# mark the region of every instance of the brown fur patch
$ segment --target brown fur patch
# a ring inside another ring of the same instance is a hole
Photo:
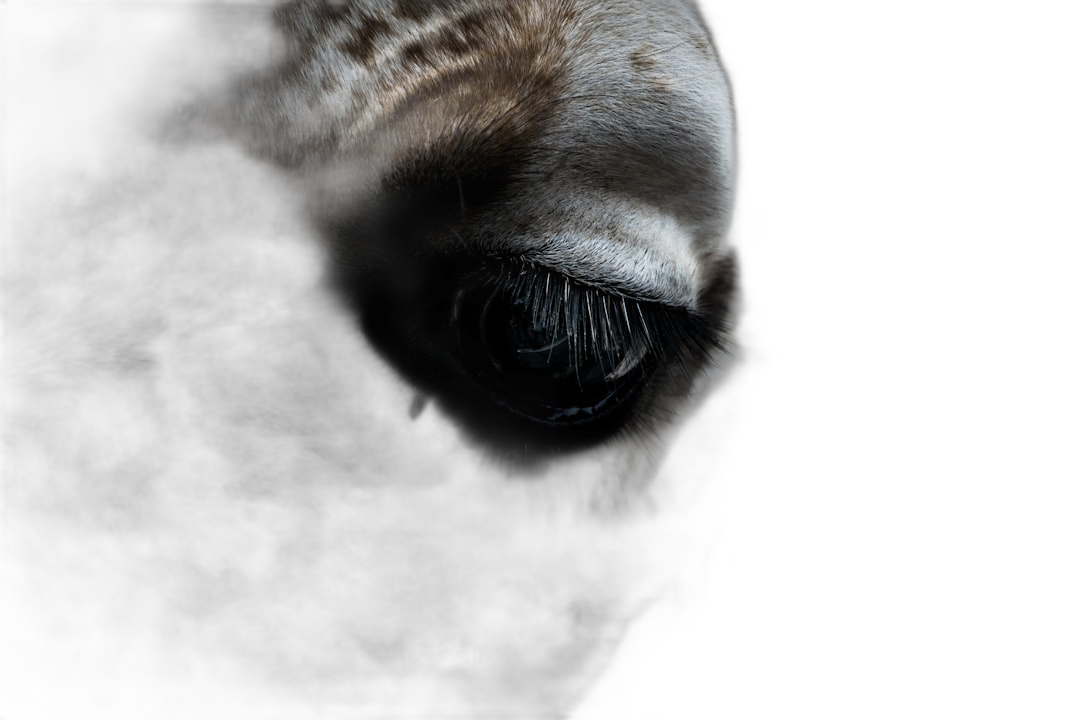
[[[389,38],[392,33],[392,26],[386,20],[379,18],[367,18],[349,36],[339,47],[345,54],[363,64],[369,63],[374,57],[377,51],[379,41]]]
[[[347,0],[323,0],[323,9],[326,13],[326,16],[336,23],[349,15],[351,3]]]
[[[639,73],[645,73],[656,69],[656,62],[653,56],[655,50],[649,46],[645,45],[638,48],[630,54],[630,62],[635,71]]]
[[[463,14],[443,29],[402,49],[402,58],[426,78],[383,122],[397,133],[426,138],[424,145],[411,148],[386,179],[391,188],[437,195],[436,203],[461,208],[487,203],[510,187],[533,153],[565,90],[566,29],[576,16],[572,4],[558,0],[547,4],[544,10],[509,4]]]
[[[396,15],[401,18],[417,22],[424,20],[435,13],[453,9],[456,4],[457,0],[398,0],[395,9]]]

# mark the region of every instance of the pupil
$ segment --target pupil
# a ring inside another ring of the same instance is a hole
[[[618,310],[598,289],[574,285],[564,277],[553,275],[555,288],[548,293],[549,277],[542,274],[532,287],[512,287],[482,283],[459,290],[453,311],[459,352],[472,376],[499,405],[531,420],[568,426],[597,420],[629,398],[644,374],[647,349],[622,328],[630,322]]]
[[[494,290],[482,301],[474,321],[478,323],[478,338],[490,369],[482,374],[500,403],[534,419],[548,424],[569,425],[591,422],[618,406],[630,395],[642,376],[637,367],[641,358],[632,354],[626,343],[609,339],[602,348],[595,348],[589,328],[582,324],[575,328],[577,335],[573,338],[560,312],[553,316],[535,312],[528,302],[506,290]]]

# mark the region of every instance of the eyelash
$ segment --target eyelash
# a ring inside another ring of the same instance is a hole
[[[695,371],[719,348],[723,350],[728,334],[703,313],[653,300],[627,296],[615,288],[587,284],[523,258],[494,258],[463,277],[465,287],[482,287],[483,293],[498,294],[523,303],[527,312],[548,326],[555,335],[565,332],[574,346],[570,354],[578,360],[592,348],[629,348],[641,351],[646,364],[643,391],[654,400],[659,392],[687,392]],[[575,429],[545,441],[542,432],[527,440],[491,448],[484,470],[489,477],[528,475],[535,493],[531,507],[550,506],[567,493],[576,501],[593,498],[600,482],[610,491],[618,491],[621,480],[617,471],[632,449],[646,447],[652,455],[663,450],[651,424],[657,404],[641,401],[640,393],[618,417],[598,434]]]
[[[573,357],[578,360],[588,352],[611,355],[621,349],[631,348],[651,357],[660,368],[668,368],[689,382],[703,361],[726,348],[724,326],[703,312],[684,307],[676,307],[653,300],[630,297],[613,289],[582,282],[538,264],[524,260],[500,259],[486,264],[472,276],[494,292],[500,291],[525,304],[526,310],[538,325],[547,328],[552,337],[567,336]]]
[[[620,288],[583,282],[520,255],[467,260],[415,260],[409,276],[369,274],[359,288],[364,296],[361,321],[394,363],[462,433],[462,443],[472,446],[471,481],[498,493],[503,482],[505,497],[521,505],[522,512],[547,516],[554,520],[568,515],[554,509],[587,505],[601,488],[617,493],[623,480],[619,473],[627,458],[644,449],[649,459],[658,459],[664,448],[656,430],[662,395],[689,392],[692,378],[730,342],[730,331],[713,320],[715,313],[684,308],[624,293]],[[579,344],[574,356],[595,344],[641,349],[647,363],[636,394],[597,425],[546,428],[515,421],[491,401],[487,386],[475,380],[473,368],[462,355],[456,325],[466,319],[455,315],[462,291],[513,299],[552,322],[553,331],[563,330]],[[399,297],[402,302],[389,305],[382,298]]]

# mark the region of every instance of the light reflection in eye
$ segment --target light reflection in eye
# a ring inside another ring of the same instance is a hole
[[[637,394],[658,369],[682,365],[706,354],[703,347],[715,341],[700,315],[653,300],[637,300],[608,289],[578,282],[566,275],[528,262],[507,262],[462,275],[462,284],[456,289],[448,328],[456,349],[456,370],[468,378],[472,387],[515,418],[555,430],[555,426],[580,427],[602,419],[617,419],[616,411]]]
[[[599,343],[595,333],[590,341],[573,334],[582,321],[568,323],[565,312],[540,313],[543,302],[531,303],[513,288],[484,284],[464,296],[466,300],[457,313],[463,348],[478,345],[479,351],[469,352],[473,369],[500,405],[541,423],[585,422],[601,418],[633,397],[646,376],[639,362],[641,353],[631,353],[631,337]],[[618,374],[612,373],[615,368],[623,370]]]

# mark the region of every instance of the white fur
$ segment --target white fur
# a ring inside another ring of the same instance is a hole
[[[272,48],[259,9],[234,17],[223,34],[213,11],[86,9],[60,33],[53,10],[22,7],[11,18],[27,31],[17,44],[12,129],[21,142],[12,157],[16,216],[6,255],[4,392],[7,433],[5,566],[15,584],[12,703],[21,718],[78,712],[80,717],[315,717],[386,713],[552,713],[572,708],[605,664],[628,621],[660,587],[674,534],[653,512],[671,490],[664,477],[643,491],[663,457],[662,445],[619,443],[553,463],[540,478],[513,478],[469,444],[436,408],[410,420],[411,389],[373,352],[322,281],[322,259],[295,183],[224,141],[180,144],[158,134],[159,120],[248,62],[244,48]],[[582,272],[622,274],[674,299],[693,292],[696,260],[685,248],[685,231],[653,208],[629,220],[635,239],[618,258],[594,238],[567,264]]]

